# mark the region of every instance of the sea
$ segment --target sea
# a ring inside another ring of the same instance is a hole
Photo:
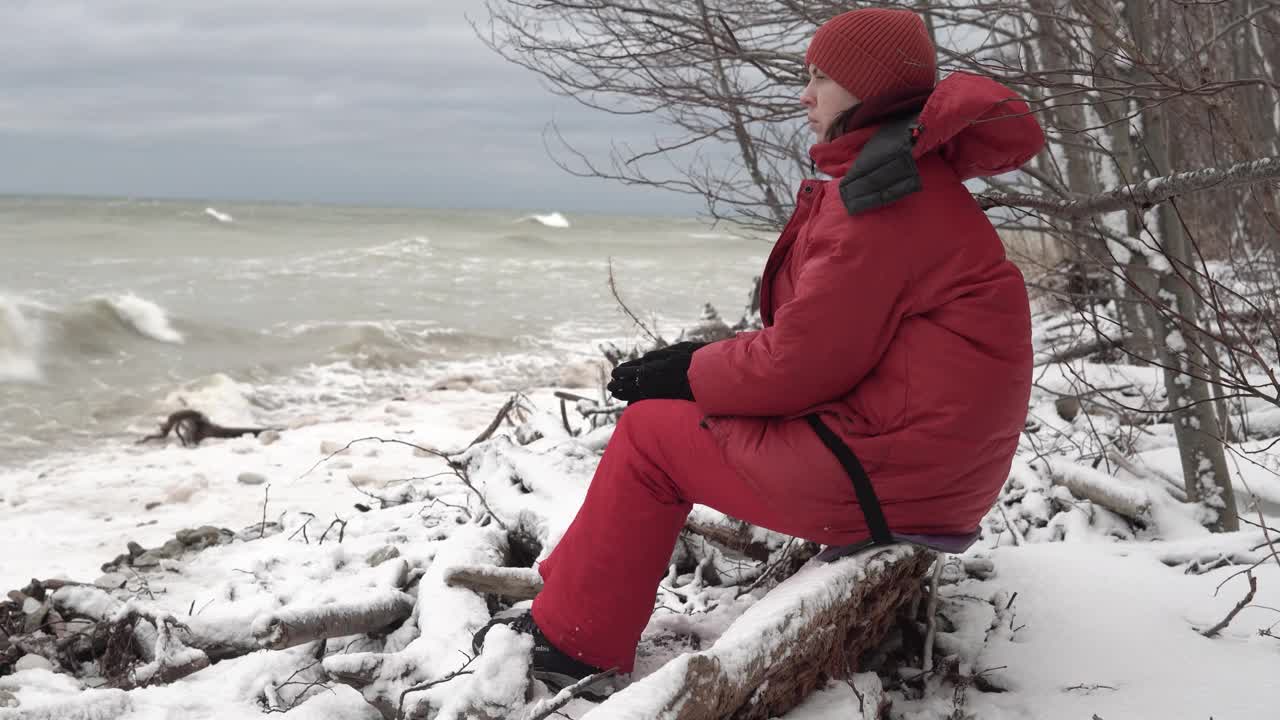
[[[445,388],[497,393],[551,387],[598,390],[604,344],[642,346],[647,336],[622,308],[614,293],[648,328],[670,341],[700,320],[709,304],[730,325],[740,319],[774,238],[692,217],[623,217],[546,211],[444,210],[46,197],[0,197],[0,467],[19,466],[47,456],[138,439],[173,410],[193,406],[220,424],[277,425],[340,418],[354,406]]]

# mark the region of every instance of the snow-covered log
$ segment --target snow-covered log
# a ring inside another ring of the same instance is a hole
[[[435,559],[418,583],[417,607],[412,620],[402,626],[401,631],[416,625],[418,633],[389,639],[387,652],[332,655],[323,660],[324,673],[331,679],[360,691],[366,701],[389,720],[423,717],[433,712],[424,690],[433,683],[458,676],[458,658],[469,653],[471,636],[490,616],[483,596],[466,588],[449,586],[444,579],[446,569],[474,566],[500,566],[508,556],[507,533],[491,527],[468,526],[450,536],[436,554]],[[437,623],[429,620],[441,617],[449,618],[449,622]]]
[[[536,570],[530,568],[508,567],[500,567],[489,565],[468,565],[449,568],[444,573],[444,581],[449,586],[466,588],[479,593],[500,595],[514,600],[532,599],[541,591],[543,583],[541,576]]]
[[[1152,499],[1144,490],[1123,485],[1112,476],[1078,464],[1054,462],[1050,473],[1054,484],[1064,486],[1074,497],[1090,501],[1132,521],[1145,524],[1150,520],[1149,513]]]
[[[396,588],[387,588],[343,602],[327,603],[313,606],[287,607],[260,617],[254,624],[253,633],[262,648],[280,650],[321,639],[363,634],[380,630],[408,618],[413,612],[414,598]]]
[[[718,512],[702,506],[695,506],[686,522],[685,531],[706,539],[722,547],[755,561],[767,561],[773,550],[786,543],[787,536],[756,527]]]
[[[929,550],[901,545],[870,550],[829,564],[811,563],[780,584],[737,619],[710,649],[681,656],[607,700],[583,717],[589,720],[640,720],[661,717],[673,720],[709,720],[713,718],[760,719],[776,717],[796,706],[828,677],[843,678],[856,671],[859,657],[882,640],[902,607],[917,596],[934,556]]]
[[[141,687],[175,682],[209,666],[211,662],[205,652],[186,646],[174,633],[176,625],[172,620],[161,620],[157,626],[157,637],[154,653],[154,660],[136,669],[131,684]]]

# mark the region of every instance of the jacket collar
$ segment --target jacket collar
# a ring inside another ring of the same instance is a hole
[[[847,124],[849,130],[834,140],[813,145],[809,150],[810,157],[820,171],[831,177],[844,177],[858,155],[882,123],[910,113],[920,112],[933,90],[922,91],[918,90],[870,99],[859,105]]]

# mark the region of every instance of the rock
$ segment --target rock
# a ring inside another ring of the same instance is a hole
[[[106,573],[93,582],[94,586],[104,590],[111,590],[118,589],[124,586],[128,579],[125,575],[118,573]]]
[[[261,474],[253,472],[243,472],[237,477],[237,482],[244,485],[256,486],[265,484],[267,480],[265,476]]]
[[[173,559],[181,556],[186,549],[184,543],[176,539],[171,539],[164,544],[161,548],[151,551],[160,557]]]
[[[970,576],[979,579],[987,579],[991,577],[995,574],[995,565],[990,559],[978,557],[969,557],[962,560],[965,572]]]
[[[53,664],[47,659],[39,655],[31,654],[26,654],[15,663],[14,668],[17,671],[36,669],[54,670]]]
[[[156,567],[160,564],[161,557],[152,551],[148,551],[133,559],[131,564],[137,568],[149,568]]]
[[[147,551],[141,545],[133,541],[128,541],[127,546],[129,556],[135,558],[145,553]]]
[[[144,509],[148,511],[152,510],[164,504],[159,501],[153,501],[145,504]],[[153,520],[150,524],[154,524]]]
[[[56,636],[60,638],[66,635],[66,621],[56,610],[51,607],[48,611],[45,624],[46,632],[51,632]]]
[[[268,430],[259,434],[259,440],[262,445],[270,445],[280,440],[281,436],[280,432],[275,430]]]
[[[25,618],[22,627],[22,634],[30,634],[36,632],[45,626],[50,607],[49,602],[41,603],[30,598],[23,604],[23,610],[25,614]],[[29,605],[34,602],[34,606]]]
[[[18,590],[12,590],[7,593],[9,600],[18,605],[21,606],[25,603],[28,598],[25,594]]]
[[[346,448],[347,444],[335,441],[323,441],[320,446],[320,454],[327,456],[338,453]]]
[[[200,546],[201,549],[221,542],[221,530],[217,527],[205,525],[195,529],[187,529],[176,532],[176,540],[186,546]]]
[[[387,545],[375,551],[368,557],[367,561],[370,566],[375,567],[389,560],[400,557],[400,553],[397,547],[391,545]]]
[[[1064,420],[1069,422],[1075,419],[1081,411],[1081,403],[1078,397],[1068,396],[1070,397],[1061,397],[1055,400],[1055,407],[1059,416]]]
[[[278,521],[268,521],[264,526],[260,523],[255,523],[247,527],[240,532],[233,535],[225,541],[229,543],[238,538],[243,541],[250,541],[272,536],[283,531],[283,527]]]
[[[24,594],[37,600],[43,602],[46,598],[46,584],[33,578],[22,590]],[[61,581],[49,580],[49,588],[56,590],[62,586]]]

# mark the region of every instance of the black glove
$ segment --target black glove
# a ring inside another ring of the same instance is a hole
[[[642,358],[633,365],[620,365],[612,371],[612,379],[607,388],[613,397],[621,401],[630,402],[646,399],[670,399],[693,400],[693,394],[687,378],[687,372],[691,362],[692,352],[686,353],[672,353],[646,361]]]
[[[617,366],[618,368],[633,367],[673,355],[689,355],[709,343],[685,341],[650,351],[639,358],[621,363]]]

